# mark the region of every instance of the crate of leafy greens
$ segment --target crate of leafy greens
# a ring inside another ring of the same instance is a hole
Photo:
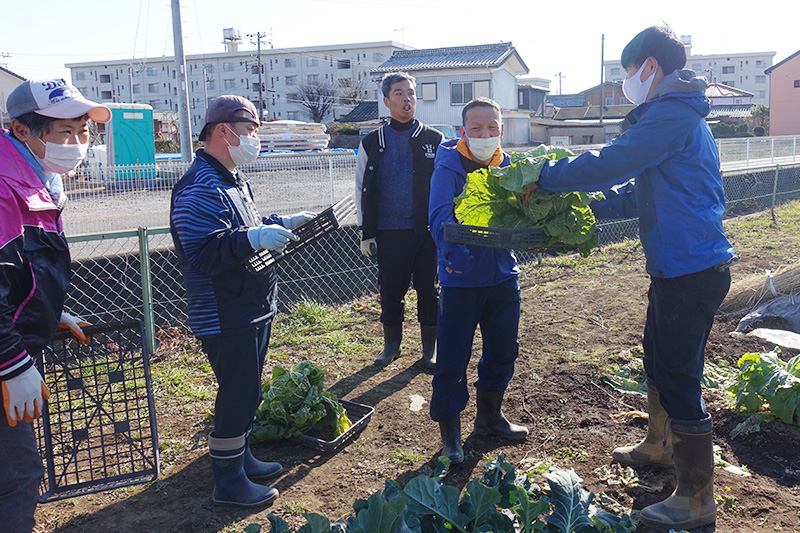
[[[309,361],[300,361],[288,371],[277,364],[272,370],[272,376],[262,383],[262,400],[257,410],[252,432],[255,442],[271,441],[299,437],[301,443],[326,451],[334,451],[365,427],[372,413],[371,407],[340,400],[324,388],[325,371]]]
[[[542,145],[530,151],[510,154],[510,165],[502,168],[491,167],[470,172],[461,194],[455,198],[455,215],[459,224],[445,224],[444,235],[448,242],[535,251],[561,251],[565,249],[577,249],[584,258],[597,245],[596,220],[589,203],[604,199],[602,193],[569,192],[565,193],[535,190],[526,200],[523,196],[529,184],[538,181],[541,170],[548,161],[575,155],[570,150]]]
[[[318,423],[307,432],[300,435],[300,442],[304,445],[328,453],[336,451],[364,429],[371,418],[374,408],[363,404],[342,400],[338,401],[345,410],[347,417],[351,422],[351,427],[338,435],[335,428]]]

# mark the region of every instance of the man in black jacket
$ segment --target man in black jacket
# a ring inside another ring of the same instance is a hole
[[[417,314],[421,327],[424,362],[430,369],[436,366],[435,346],[438,298],[437,263],[436,249],[429,232],[427,216],[430,183],[436,151],[443,137],[439,131],[424,125],[414,118],[416,108],[415,79],[407,73],[399,72],[385,75],[381,84],[385,104],[390,109],[391,121],[366,136],[359,147],[356,172],[356,200],[361,237],[361,250],[364,255],[378,262],[378,280],[381,304],[381,320],[384,330],[384,349],[374,364],[386,365],[399,356],[404,313],[404,298],[412,278],[418,297]]]

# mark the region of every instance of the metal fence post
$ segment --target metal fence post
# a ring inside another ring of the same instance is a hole
[[[774,164],[775,156],[775,151],[774,144],[775,138],[773,137],[770,139],[771,143],[771,164]]]
[[[773,188],[771,207],[771,214],[773,223],[776,223],[775,211],[777,186],[779,173],[780,165],[776,165],[775,171],[775,175],[774,179]]]
[[[746,155],[747,165],[749,168],[750,158],[750,140],[748,137],[746,140]]]
[[[150,353],[153,353],[155,349],[155,337],[151,278],[148,234],[146,227],[139,227],[138,232],[140,263],[142,286],[142,307],[144,327],[147,346]]]
[[[336,203],[335,199],[334,184],[333,161],[332,158],[328,160],[329,166],[330,189],[331,195],[331,205]]]

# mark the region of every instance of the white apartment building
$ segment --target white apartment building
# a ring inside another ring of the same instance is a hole
[[[265,119],[311,120],[295,96],[300,86],[319,84],[336,88],[337,99],[323,121],[328,122],[349,112],[361,100],[377,100],[379,88],[370,78],[370,72],[389,58],[394,51],[409,49],[406,45],[390,41],[279,49],[261,48],[261,109]],[[100,102],[138,103],[151,105],[155,112],[176,113],[179,108],[177,77],[174,57],[99,61],[65,64],[71,71],[72,82],[87,98]],[[203,125],[207,103],[223,94],[235,94],[245,97],[259,107],[259,60],[257,50],[238,50],[241,41],[238,30],[226,29],[224,33],[225,52],[186,56],[188,103],[193,134],[197,134]]]
[[[687,58],[686,67],[705,77],[711,83],[719,83],[744,90],[753,93],[752,104],[758,104],[769,105],[769,77],[764,71],[771,66],[776,52],[760,52],[727,54],[691,55],[691,36],[680,36],[686,48]],[[626,75],[620,60],[609,60],[603,62],[604,68],[604,76],[606,81],[622,81]]]

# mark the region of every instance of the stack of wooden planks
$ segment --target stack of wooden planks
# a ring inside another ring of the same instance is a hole
[[[264,123],[259,127],[258,134],[261,141],[261,151],[276,151],[289,150],[293,151],[320,150],[327,148],[330,137],[326,132],[326,125],[319,123],[309,123],[292,120],[279,120]]]

